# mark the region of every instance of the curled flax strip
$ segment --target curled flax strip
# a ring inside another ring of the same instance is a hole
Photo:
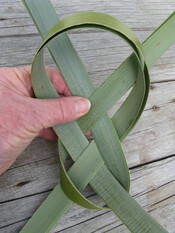
[[[50,51],[63,76],[73,95],[81,95],[89,98],[92,104],[92,108],[88,114],[77,121],[55,126],[53,128],[56,133],[59,137],[58,144],[60,164],[61,181],[22,230],[21,232],[50,232],[51,230],[67,210],[73,202],[90,209],[100,209],[104,208],[95,205],[82,196],[81,192],[86,186],[89,183],[110,209],[115,213],[131,232],[167,232],[149,215],[144,210],[128,193],[130,184],[128,167],[127,166],[120,142],[131,130],[138,120],[145,106],[149,90],[149,76],[148,67],[157,57],[149,59],[143,54],[144,46],[142,46],[135,35],[127,26],[117,19],[108,15],[96,12],[89,12],[77,14],[69,17],[59,22],[46,34],[48,24],[40,23],[42,16],[42,12],[38,19],[37,10],[41,5],[41,1],[26,0],[24,2],[39,30],[45,39],[34,58],[32,66],[32,81],[35,94],[38,98],[59,98],[58,94],[54,88],[45,70],[43,58],[43,50],[45,45],[48,45]],[[132,48],[134,52],[106,81],[101,87],[96,90],[93,85],[79,58],[66,35],[62,35],[66,31],[83,27],[93,27],[109,31],[118,35],[124,39]],[[132,90],[127,98],[111,120],[106,113],[119,99],[123,95],[132,87]],[[67,173],[64,167],[64,162],[68,155],[73,159],[74,163]],[[90,129],[95,138],[90,144],[84,135]],[[54,18],[55,14],[49,1],[46,1],[42,9],[49,9]],[[158,34],[168,21],[170,28],[174,15],[173,13],[166,22],[158,29]],[[175,39],[174,34],[167,44],[170,46]],[[131,71],[130,78],[126,74],[122,78],[123,72]],[[160,55],[165,49],[163,45],[158,53]],[[152,37],[154,40],[154,33]]]

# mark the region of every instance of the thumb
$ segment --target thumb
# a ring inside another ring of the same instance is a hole
[[[74,97],[70,96],[72,97],[63,97],[59,99],[32,99],[33,101],[34,112],[36,113],[37,117],[37,128],[41,129],[51,127],[57,124],[60,124],[68,122],[73,121],[86,114],[89,110],[91,106],[91,104],[89,100],[82,97]]]

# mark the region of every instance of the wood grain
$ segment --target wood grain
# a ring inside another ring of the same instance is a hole
[[[174,154],[175,128],[175,104],[172,100],[172,94],[175,87],[175,82],[162,83],[154,84],[154,88],[150,91],[149,99],[145,110],[140,120],[134,129],[122,144],[129,167],[136,166],[156,160],[159,160],[170,155]],[[56,143],[47,141],[43,139],[36,139],[22,154],[11,168],[7,172],[0,176],[0,201],[6,201],[15,198],[17,198],[33,194],[36,192],[41,192],[46,191],[52,188],[56,185],[58,176],[58,155]],[[25,188],[22,193],[16,184],[30,180],[30,184],[24,185]],[[48,175],[45,170],[50,169],[47,167],[51,162],[55,164],[55,170],[48,170]],[[46,188],[42,183],[48,180]],[[25,165],[25,171],[22,170]],[[162,92],[162,98],[160,97]],[[36,175],[34,171],[36,171]]]
[[[131,170],[131,195],[164,226],[172,233],[175,226],[173,220],[175,216],[174,208],[175,202],[174,194],[175,190],[174,179],[174,173],[175,159],[173,157],[136,168]],[[114,214],[110,211],[93,211],[82,208],[74,204],[67,213],[61,220],[53,232],[62,232],[64,228],[66,232],[81,232],[82,229],[86,229],[86,232],[105,232],[113,227],[117,227],[121,224]],[[35,193],[35,195],[27,195],[24,197],[0,203],[1,212],[0,226],[6,233],[10,228],[11,232],[17,232],[18,226],[22,226],[34,212],[36,208],[40,205],[47,195],[48,195],[49,191],[39,193]],[[33,176],[37,177],[39,173],[52,178],[49,171],[56,171],[56,164],[52,164],[53,159],[50,159],[50,165],[45,161],[46,165],[41,169],[32,169]],[[84,193],[87,198],[97,204],[102,204],[102,202],[89,187]],[[22,192],[31,188],[31,182],[18,189]],[[41,184],[40,180],[35,180],[35,186],[38,191],[43,189],[37,186]],[[29,169],[27,164],[22,170],[27,173]],[[47,179],[43,179],[42,186],[47,186]],[[168,220],[166,214],[170,213]],[[54,179],[59,181],[59,176]],[[9,225],[9,229],[5,226]],[[55,187],[53,183],[52,187]]]

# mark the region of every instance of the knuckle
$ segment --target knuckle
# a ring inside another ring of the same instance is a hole
[[[59,117],[60,123],[62,123],[66,121],[67,116],[66,112],[66,108],[63,100],[61,99],[58,101],[59,105]]]

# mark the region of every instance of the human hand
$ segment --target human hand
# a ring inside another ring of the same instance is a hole
[[[29,66],[19,68],[0,68],[0,175],[9,168],[19,155],[30,143],[36,136],[40,136],[46,139],[57,139],[56,135],[50,127],[59,124],[75,120],[88,112],[90,108],[90,103],[87,99],[80,97],[73,97],[70,92],[64,80],[59,72],[51,68],[47,67],[46,69],[53,85],[62,98],[58,99],[39,99],[33,98],[34,96],[31,81],[31,67]]]

